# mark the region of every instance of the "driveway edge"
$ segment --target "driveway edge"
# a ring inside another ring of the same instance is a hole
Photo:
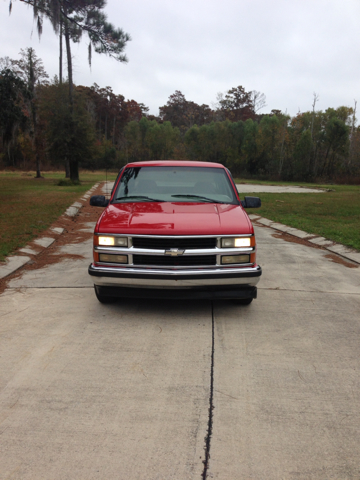
[[[342,245],[320,236],[312,234],[278,223],[255,214],[250,214],[248,218],[262,225],[284,233],[286,233],[303,240],[307,240],[315,245],[320,246],[326,249],[330,252],[341,256],[355,263],[360,264],[360,252],[357,251],[349,247]]]
[[[50,228],[50,232],[54,234],[54,237],[45,236],[36,238],[31,242],[35,244],[35,246],[28,245],[18,250],[19,253],[30,255],[37,255],[50,246],[55,242],[57,236],[63,233],[64,229],[60,228]],[[5,262],[0,264],[0,280],[12,274],[32,260],[31,257],[20,255],[12,255],[5,258]],[[97,182],[94,186],[85,193],[78,202],[75,202],[62,214],[71,217],[75,217],[83,206],[85,202],[87,202],[90,197],[92,192],[99,186],[101,182]],[[80,203],[81,200],[84,203]]]

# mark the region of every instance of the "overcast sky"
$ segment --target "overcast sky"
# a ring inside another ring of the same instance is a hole
[[[267,106],[261,112],[267,113],[276,108],[291,115],[312,109],[314,91],[319,95],[316,110],[324,110],[329,107],[354,106],[354,98],[360,102],[360,0],[131,0],[126,1],[108,0],[106,10],[109,21],[131,35],[132,41],[127,44],[126,51],[129,61],[126,65],[103,55],[94,54],[91,71],[87,62],[88,39],[85,34],[80,44],[72,45],[74,68],[74,82],[78,85],[112,86],[113,92],[146,104],[152,114],[158,115],[158,108],[166,103],[171,94],[179,89],[188,100],[212,106],[216,101],[217,93],[241,85],[247,90],[256,90],[265,94]],[[51,78],[58,73],[58,41],[49,22],[44,23],[44,32],[40,41],[33,21],[32,10],[18,0],[13,0],[12,15],[8,14],[9,0],[0,0],[0,57],[19,58],[20,48],[33,47]]]

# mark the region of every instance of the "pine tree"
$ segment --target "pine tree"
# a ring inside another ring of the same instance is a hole
[[[107,21],[107,17],[103,10],[106,5],[106,0],[20,0],[24,3],[32,7],[37,26],[39,36],[41,36],[43,27],[43,19],[48,18],[51,22],[55,33],[64,35],[66,49],[69,93],[69,100],[71,116],[69,121],[73,121],[73,107],[74,103],[73,94],[74,89],[73,84],[73,71],[70,41],[79,42],[84,32],[86,31],[90,40],[88,52],[88,61],[91,66],[92,52],[93,47],[97,53],[104,53],[114,58],[120,62],[127,62],[127,59],[123,52],[127,42],[130,41],[130,36],[121,29],[117,29]],[[79,182],[78,161],[74,158],[68,158],[70,174],[70,180],[74,182]],[[10,0],[9,7],[10,13],[12,8],[12,0]]]

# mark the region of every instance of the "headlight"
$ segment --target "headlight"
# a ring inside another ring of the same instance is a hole
[[[100,262],[113,263],[119,263],[124,264],[128,263],[128,256],[126,255],[121,255],[101,254],[100,252],[99,256],[99,260]]]
[[[234,255],[230,256],[222,256],[221,259],[221,263],[224,264],[233,264],[250,263],[250,255]]]
[[[116,238],[112,237],[99,236],[98,239],[98,244],[102,246],[114,246],[115,244],[115,239]]]
[[[230,238],[222,238],[221,241],[221,247],[224,248],[231,248],[246,247],[250,247],[251,245],[251,238],[249,237],[242,237],[234,238],[228,237]]]
[[[98,245],[101,246],[112,246],[127,247],[128,245],[128,241],[127,237],[123,237],[105,236],[98,236]]]

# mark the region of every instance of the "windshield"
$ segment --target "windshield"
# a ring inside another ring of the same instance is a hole
[[[219,168],[178,166],[174,167],[168,166],[150,166],[148,167],[131,167],[126,169],[117,188],[112,203],[157,201],[162,202],[183,202],[239,204],[236,196],[225,170]]]

